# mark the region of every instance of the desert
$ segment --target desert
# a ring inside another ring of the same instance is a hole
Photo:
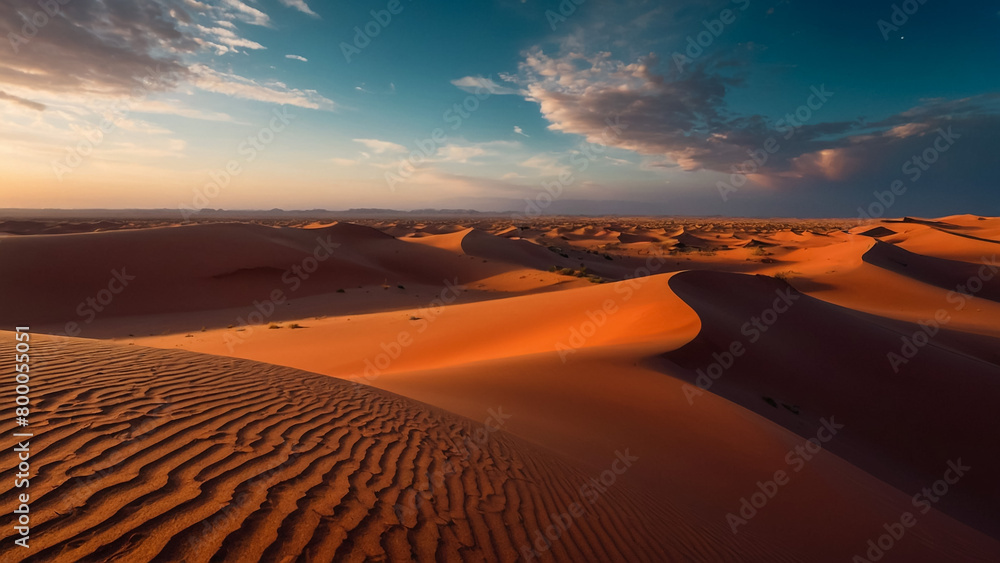
[[[173,224],[116,221],[96,227],[56,221],[4,223],[0,261],[24,266],[0,275],[6,325],[31,317],[32,416],[45,421],[34,428],[31,541],[45,560],[541,560],[803,561],[877,555],[891,538],[893,555],[912,561],[988,561],[999,555],[996,472],[1000,458],[988,437],[997,431],[991,407],[1000,395],[996,250],[1000,219],[967,215],[858,224],[856,220],[749,220],[706,218],[555,218],[519,223],[502,218],[408,221],[231,221]],[[4,558],[17,556],[13,542],[3,541]],[[4,481],[5,500],[21,491]]]
[[[1000,554],[1000,199],[996,163],[1000,137],[1000,59],[997,2],[902,0],[494,0],[475,2],[261,0],[0,0],[0,563],[334,563],[349,562],[658,563],[995,563]]]

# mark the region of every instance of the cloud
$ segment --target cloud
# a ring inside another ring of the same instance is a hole
[[[254,50],[259,50],[266,49],[264,46],[258,43],[238,36],[233,29],[226,27],[208,27],[199,24],[195,26],[205,37],[199,37],[194,39],[204,45],[212,48],[220,55],[228,53],[232,53],[239,52],[239,48]]]
[[[311,16],[318,18],[320,16],[312,10],[307,4],[304,0],[280,0],[281,4],[287,7],[291,7]]]
[[[379,154],[390,152],[406,152],[407,150],[405,146],[395,143],[373,139],[353,139],[353,141],[362,144],[374,153]]]
[[[205,111],[193,108],[187,107],[179,100],[153,100],[143,99],[135,102],[130,105],[130,110],[135,113],[173,115],[199,120],[221,122],[237,123],[236,119],[226,113]]]
[[[192,83],[203,90],[219,93],[239,98],[264,102],[295,106],[309,109],[326,110],[333,110],[337,106],[334,102],[324,97],[314,90],[302,90],[291,88],[280,82],[275,81],[262,84],[254,80],[236,75],[216,71],[204,65],[192,65]]]
[[[480,146],[462,146],[449,144],[441,147],[437,151],[432,160],[437,162],[460,163],[466,163],[473,158],[486,155],[488,150]]]
[[[308,62],[308,59],[302,56],[293,54],[288,54],[284,57],[288,59],[297,60],[303,62]]]
[[[559,162],[558,158],[554,155],[535,155],[519,163],[519,166],[536,170],[539,175],[546,177],[553,176],[557,176],[571,172],[570,167]]]
[[[776,140],[778,147],[758,173],[777,178],[844,180],[854,176],[855,171],[869,168],[865,162],[876,164],[908,139],[925,135],[960,116],[979,116],[1000,114],[995,94],[960,100],[927,100],[923,105],[873,123],[864,120],[821,122],[822,108],[812,110],[812,117],[795,129],[761,115],[740,115],[727,105],[726,92],[742,84],[737,65],[713,62],[690,67],[680,76],[656,74],[658,59],[652,55],[631,63],[614,60],[608,52],[590,56],[573,52],[551,57],[538,50],[527,52],[515,78],[526,91],[525,98],[538,104],[550,130],[583,136],[590,142],[619,148],[661,159],[655,167],[674,166],[687,171],[705,170],[731,173],[761,151],[770,138]],[[524,162],[522,166],[554,169],[540,156]],[[813,95],[814,90],[808,89],[802,92],[802,105]]]
[[[249,24],[268,27],[270,24],[270,19],[268,15],[263,12],[244,3],[239,0],[222,0],[223,5],[232,9],[231,13],[233,17]]]
[[[4,100],[38,111],[44,111],[47,107],[43,104],[12,95],[0,90],[0,100]]]
[[[191,21],[190,15],[177,5],[169,9],[162,1],[153,0],[139,4],[127,2],[72,2],[60,7],[63,15],[49,18],[45,26],[27,30],[20,13],[33,14],[39,11],[38,3],[28,0],[8,0],[0,12],[0,35],[8,40],[13,51],[0,58],[0,84],[12,89],[71,94],[124,95],[138,88],[160,90],[172,87],[188,73],[180,59],[181,55],[196,50],[200,44],[182,31],[184,20]]]
[[[761,118],[735,119],[723,111],[725,91],[739,82],[735,79],[693,68],[681,78],[670,81],[652,72],[658,61],[654,56],[629,64],[611,59],[607,52],[591,57],[573,53],[554,59],[537,50],[528,54],[519,67],[528,94],[526,98],[539,104],[542,114],[550,123],[550,130],[583,135],[588,141],[622,148],[648,155],[667,155],[687,170],[724,169],[731,163],[745,160],[746,152],[767,129]]]
[[[211,69],[208,61],[201,56],[197,65],[191,60],[208,49],[217,55],[265,49],[260,43],[241,37],[234,22],[270,26],[269,16],[240,0],[219,0],[211,3],[194,0],[150,0],[140,3],[109,0],[98,2],[75,1],[60,5],[61,14],[47,19],[47,24],[36,29],[27,29],[20,14],[33,14],[39,10],[36,0],[5,0],[4,10],[0,10],[0,36],[7,38],[14,53],[0,58],[0,88],[9,95],[33,103],[53,107],[52,103],[41,104],[40,99],[54,96],[64,105],[77,100],[92,104],[96,98],[144,98],[148,95],[175,90],[191,83],[204,89],[237,97],[318,109],[333,109],[334,103],[314,91],[290,88],[278,82],[264,83]]]
[[[520,91],[509,87],[498,85],[492,78],[476,77],[469,76],[453,80],[450,82],[457,87],[467,92],[481,95],[484,91],[493,94],[499,94],[503,95],[520,93]]]
[[[513,129],[514,133],[521,135],[525,137],[530,137],[529,135],[525,134],[521,128],[521,127],[515,125]]]

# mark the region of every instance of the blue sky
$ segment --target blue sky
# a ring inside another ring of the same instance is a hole
[[[0,30],[7,39],[0,62],[0,135],[1,207],[328,208],[466,208],[554,213],[632,213],[785,216],[857,216],[897,180],[905,182],[884,215],[995,214],[1000,198],[994,171],[1000,92],[1000,7],[994,2],[811,2],[792,0],[687,1],[502,1],[438,4],[416,0],[320,3],[316,0],[155,0],[141,4],[115,0],[74,0],[55,14],[40,15],[37,3],[17,0],[0,9]],[[935,161],[917,177],[904,171],[904,163],[925,154]],[[355,45],[358,27],[378,34]],[[795,129],[781,129],[791,112]],[[768,145],[767,162],[754,161]],[[159,68],[145,84],[148,67]],[[344,45],[356,47],[346,61]]]

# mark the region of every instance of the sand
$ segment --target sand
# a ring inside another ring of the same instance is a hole
[[[991,408],[1000,398],[1000,281],[993,258],[1000,247],[1000,220],[973,216],[871,222],[708,219],[545,219],[513,226],[502,219],[157,225],[102,223],[96,232],[84,223],[14,222],[0,242],[0,262],[32,264],[20,272],[0,271],[0,292],[19,295],[0,312],[0,321],[70,338],[38,338],[43,367],[36,383],[45,426],[39,428],[34,540],[45,560],[323,560],[790,561],[852,560],[909,511],[918,521],[889,551],[897,561],[987,561],[1000,559],[999,456],[988,437],[998,435]],[[958,461],[972,468],[924,513],[913,499]],[[781,470],[791,478],[750,517],[733,526],[740,506]],[[833,420],[844,427],[808,459],[792,454]],[[533,541],[576,502],[588,509],[548,540]],[[615,478],[591,505],[579,487],[607,474]],[[635,461],[619,474],[607,471],[626,450]],[[438,486],[426,477],[451,460],[453,469]]]

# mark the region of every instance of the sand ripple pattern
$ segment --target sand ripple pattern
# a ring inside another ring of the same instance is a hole
[[[31,557],[14,545],[12,514],[0,514],[0,561],[309,561],[516,561],[525,545],[579,498],[578,487],[592,476],[559,459],[498,431],[482,441],[483,426],[414,401],[329,377],[249,361],[88,341],[37,337],[33,339],[32,397]],[[711,538],[716,533],[614,486],[537,559],[541,561],[666,561],[776,559],[739,554]],[[18,490],[7,477],[0,482],[0,506],[13,506]],[[0,470],[12,477],[13,455],[1,455]],[[13,404],[12,385],[0,389],[0,404]],[[2,435],[11,436],[12,421],[0,421]],[[12,345],[9,333],[0,338],[3,348]]]

